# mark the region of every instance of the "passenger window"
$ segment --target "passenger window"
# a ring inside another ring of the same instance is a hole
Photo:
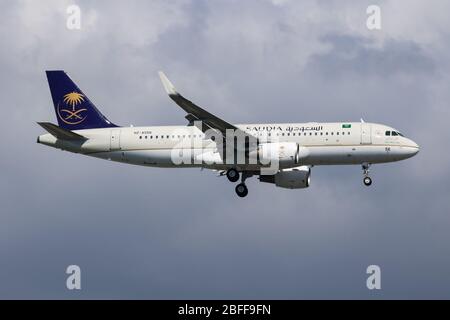
[[[312,136],[312,133],[310,131],[309,135]]]
[[[315,132],[315,136],[319,135],[317,134],[319,133]]]
[[[331,135],[334,135],[334,132],[331,132]]]
[[[145,136],[145,139],[148,139],[148,136]]]
[[[385,134],[386,136],[390,136],[391,134],[391,132],[390,131],[386,131]]]
[[[392,132],[392,136],[398,136],[397,132],[393,131]]]
[[[337,132],[336,135],[339,135],[339,132]]]
[[[142,136],[140,136],[139,139],[142,139]]]

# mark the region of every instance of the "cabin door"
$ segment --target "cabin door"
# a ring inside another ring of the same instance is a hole
[[[120,141],[120,136],[121,130],[119,129],[113,129],[111,130],[110,143],[110,150],[113,151],[121,150]]]
[[[365,123],[361,123],[361,144],[372,144],[371,125],[372,124]]]

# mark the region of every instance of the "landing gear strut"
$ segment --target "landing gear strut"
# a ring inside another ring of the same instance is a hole
[[[365,186],[370,186],[372,184],[372,180],[369,176],[369,172],[370,164],[366,163],[364,163],[363,165],[362,163],[363,175],[364,175],[363,182]]]
[[[243,171],[241,176],[242,180],[242,182],[236,186],[235,190],[238,196],[241,197],[246,197],[248,194],[248,189],[245,183],[245,181],[247,178],[252,176],[252,174],[248,172],[244,171]]]

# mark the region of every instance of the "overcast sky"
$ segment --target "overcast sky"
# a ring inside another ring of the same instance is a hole
[[[243,1],[77,1],[73,0],[15,1],[1,0],[0,39],[0,81],[3,149],[0,158],[0,298],[171,298],[175,299],[254,298],[450,298],[449,116],[450,86],[450,2],[446,0],[344,1],[247,0]],[[163,69],[183,95],[231,123],[245,123],[329,121],[369,121],[393,126],[422,146],[419,155],[404,162],[372,166],[373,185],[369,189],[363,185],[360,166],[314,167],[309,190],[284,190],[249,179],[249,196],[242,200],[235,195],[233,183],[204,169],[157,169],[124,165],[67,153],[36,144],[36,136],[44,132],[35,121],[56,121],[44,70],[64,69],[111,121],[123,125],[185,125],[184,112],[166,96],[156,72]],[[382,267],[382,291],[369,291],[366,287],[366,267],[374,263]],[[382,8],[382,31],[369,31],[366,27],[366,7],[376,3]],[[74,263],[82,269],[82,291],[67,291],[65,268]],[[77,3],[82,11],[81,31],[66,29],[66,7]]]

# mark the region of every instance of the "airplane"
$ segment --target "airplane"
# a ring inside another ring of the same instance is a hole
[[[159,73],[163,86],[169,97],[185,111],[188,124],[184,126],[171,126],[127,127],[115,125],[104,116],[63,70],[46,71],[58,125],[48,122],[37,123],[49,133],[38,136],[37,143],[71,152],[102,159],[141,166],[169,168],[188,168],[196,167],[214,170],[221,176],[226,176],[230,182],[242,181],[234,188],[239,198],[249,195],[245,179],[259,175],[259,180],[285,189],[296,189],[309,188],[311,181],[311,168],[315,166],[328,165],[361,165],[363,172],[363,182],[367,187],[373,184],[368,170],[372,164],[393,162],[411,158],[419,152],[418,144],[406,137],[399,131],[386,125],[361,121],[357,122],[260,124],[232,124],[210,113],[182,96],[168,79],[163,72]]]

